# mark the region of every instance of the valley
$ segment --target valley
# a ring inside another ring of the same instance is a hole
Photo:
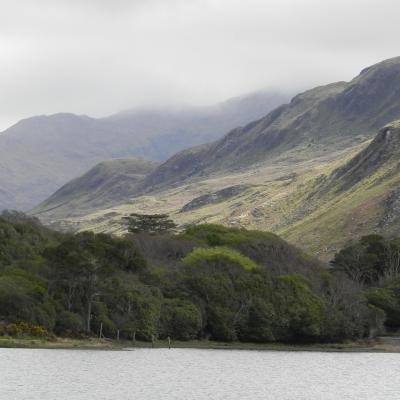
[[[271,231],[281,235],[292,243],[324,260],[328,260],[346,242],[370,232],[382,234],[397,234],[396,187],[400,175],[395,165],[396,156],[363,159],[363,154],[389,154],[392,147],[380,146],[383,126],[392,123],[393,137],[397,137],[398,123],[391,121],[400,116],[400,58],[388,60],[366,69],[349,83],[342,82],[313,89],[294,97],[290,103],[279,107],[261,119],[231,131],[220,140],[179,152],[144,176],[124,192],[125,198],[105,206],[78,207],[79,200],[70,201],[62,196],[63,188],[53,197],[33,209],[32,214],[56,229],[77,231],[90,230],[120,235],[127,231],[122,218],[132,212],[147,213],[168,213],[181,228],[192,224],[205,223],[220,223],[224,225]],[[72,190],[71,195],[79,199],[79,193]]]
[[[89,230],[123,235],[127,230],[122,218],[132,212],[147,213],[168,213],[176,223],[183,227],[193,224],[204,223],[221,223],[228,226],[240,226],[249,229],[270,230],[278,233],[283,232],[301,217],[293,214],[294,208],[305,196],[314,179],[324,173],[328,174],[345,159],[349,159],[361,149],[368,145],[367,142],[353,147],[350,151],[339,151],[328,156],[299,162],[294,165],[286,160],[280,160],[270,165],[260,165],[256,169],[230,175],[216,176],[187,185],[133,198],[129,201],[107,208],[94,211],[87,214],[79,209],[63,206],[49,210],[43,214],[39,214],[34,209],[33,213],[55,229],[79,231]],[[232,188],[233,195],[219,198],[217,202],[207,201],[194,208],[187,206],[202,196],[210,197],[224,188]],[[65,212],[61,219],[57,218]],[[304,216],[308,213],[303,211]]]
[[[287,95],[262,91],[235,98],[209,107],[158,107],[129,110],[103,118],[96,118],[68,113],[36,116],[22,120],[0,133],[0,209],[16,209],[26,211],[43,201],[63,185],[87,171],[98,163],[114,159],[129,158],[145,159],[158,162],[164,161],[176,152],[188,147],[218,139],[228,130],[261,117],[277,106],[287,101]]]

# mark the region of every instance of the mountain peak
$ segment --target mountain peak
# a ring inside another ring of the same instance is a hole
[[[365,68],[361,71],[360,76],[365,75],[372,72],[377,70],[378,69],[383,69],[392,68],[398,66],[400,66],[400,56],[395,56],[397,57],[390,58]]]

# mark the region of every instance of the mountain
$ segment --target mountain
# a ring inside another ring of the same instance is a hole
[[[167,212],[181,226],[197,223],[221,223],[225,225],[272,231],[281,235],[292,243],[324,259],[329,259],[336,250],[349,240],[372,232],[388,234],[400,234],[400,123],[390,121],[400,119],[400,57],[380,63],[367,69],[349,83],[339,83],[317,88],[296,96],[289,104],[278,107],[265,117],[242,128],[235,129],[216,142],[188,149],[175,155],[155,169],[133,188],[128,201],[89,213],[80,214],[75,210],[66,216],[52,214],[51,219],[59,228],[124,233],[122,217],[132,212]],[[48,222],[51,215],[44,213],[41,218]]]
[[[385,126],[379,133],[369,146],[341,166],[330,173],[310,182],[310,186],[302,198],[293,214],[304,215],[281,231],[286,238],[312,251],[317,254],[330,255],[336,251],[350,239],[371,233],[382,234],[391,236],[400,234],[400,121],[395,121]]]
[[[233,99],[211,107],[196,108],[184,107],[180,109],[153,109],[122,112],[106,118],[97,119],[71,114],[59,114],[33,117],[21,121],[0,134],[0,209],[9,208],[26,210],[44,200],[63,184],[85,172],[98,163],[109,159],[138,157],[158,161],[164,160],[174,153],[184,148],[219,138],[228,130],[262,116],[272,109],[286,100],[286,96],[276,93],[260,92],[254,94]]]
[[[383,62],[366,69],[349,83],[341,82],[313,89],[294,97],[290,104],[280,106],[258,121],[252,122],[244,127],[236,128],[216,142],[182,151],[157,168],[143,183],[142,192],[153,191],[196,178],[246,169],[258,163],[275,161],[280,158],[286,158],[295,163],[305,159],[315,158],[328,151],[344,149],[372,137],[381,126],[400,117],[400,57]]]
[[[78,210],[83,213],[101,208],[106,208],[125,201],[138,183],[147,175],[156,168],[157,163],[152,161],[129,159],[117,159],[106,161],[98,164],[82,176],[71,181],[62,187],[57,191],[45,202],[41,204],[41,210],[38,211],[37,216],[42,212],[49,214],[53,212],[58,215],[68,215],[73,210]]]

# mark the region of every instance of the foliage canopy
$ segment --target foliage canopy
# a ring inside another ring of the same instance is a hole
[[[41,226],[37,221],[18,214],[0,215],[0,334],[77,336],[98,334],[101,324],[105,337],[115,337],[118,330],[121,338],[147,340],[169,337],[176,340],[209,339],[228,341],[236,340],[258,342],[284,341],[291,342],[337,341],[365,337],[376,331],[382,320],[382,307],[387,313],[389,322],[396,325],[399,318],[398,283],[375,289],[368,285],[367,297],[361,287],[342,272],[331,274],[324,266],[306,256],[275,235],[267,233],[209,225],[192,226],[179,235],[164,235],[171,226],[132,233],[123,238],[85,232],[74,235],[57,233]],[[381,241],[371,238],[363,245],[368,253],[380,254],[371,265],[374,271],[381,271]],[[373,280],[383,275],[372,274]]]

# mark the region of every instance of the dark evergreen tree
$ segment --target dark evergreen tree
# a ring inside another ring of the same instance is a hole
[[[141,214],[133,213],[129,216],[124,218],[127,220],[129,232],[134,233],[147,233],[152,235],[170,233],[174,231],[177,227],[173,220],[166,214]]]

